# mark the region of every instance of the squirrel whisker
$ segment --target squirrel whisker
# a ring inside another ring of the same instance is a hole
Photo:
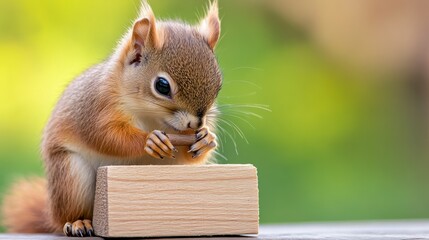
[[[219,118],[220,121],[226,124],[231,127],[234,131],[236,131],[240,137],[244,140],[245,140],[245,141],[248,145],[249,143],[246,137],[243,132],[235,123],[230,120],[226,120],[226,119]]]
[[[237,156],[238,154],[238,150],[236,142],[232,135],[221,126],[219,125],[217,125],[217,127],[220,131],[220,133],[225,134],[229,136],[234,146],[234,148]]]
[[[253,129],[256,129],[248,120],[238,115],[230,113],[224,113],[220,116],[224,115],[222,116],[232,117],[236,118],[244,122],[248,125]]]

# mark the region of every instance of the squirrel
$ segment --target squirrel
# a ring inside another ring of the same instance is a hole
[[[218,15],[218,4],[216,0],[211,3],[205,16],[200,23],[192,26],[178,21],[157,21],[148,2],[142,0],[139,16],[108,59],[92,67],[76,78],[69,84],[58,101],[44,130],[41,147],[41,152],[44,163],[46,179],[31,179],[17,183],[5,198],[3,208],[3,221],[9,232],[32,233],[63,233],[68,236],[84,237],[95,235],[91,223],[93,214],[96,174],[98,167],[110,165],[181,164],[203,164],[208,162],[217,146],[215,131],[216,121],[216,99],[222,85],[222,77],[214,51],[220,35],[220,21]],[[196,134],[196,141],[190,146],[173,146],[166,133],[185,134]]]

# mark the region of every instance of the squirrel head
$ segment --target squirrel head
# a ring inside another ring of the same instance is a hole
[[[218,15],[217,1],[214,1],[208,9],[207,14],[198,25],[193,26],[177,21],[157,21],[149,5],[143,0],[139,18],[134,23],[132,28],[122,41],[116,55],[121,75],[120,80],[122,104],[126,110],[146,122],[156,122],[158,126],[162,124],[166,129],[171,128],[177,131],[183,131],[202,128],[214,113],[215,101],[222,84],[222,76],[214,52],[215,47],[220,35],[220,21]]]

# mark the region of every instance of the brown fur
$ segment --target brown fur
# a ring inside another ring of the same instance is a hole
[[[201,164],[207,162],[213,147],[193,159],[188,147],[180,147],[175,159],[167,159],[161,160],[150,157],[145,150],[147,138],[151,131],[156,130],[177,133],[177,129],[166,124],[160,120],[173,119],[178,110],[186,113],[190,120],[197,118],[214,121],[206,116],[215,106],[215,100],[221,87],[221,75],[213,50],[218,38],[220,27],[215,2],[204,21],[206,30],[202,33],[200,28],[177,22],[157,22],[149,6],[144,1],[139,18],[123,39],[115,53],[107,60],[91,68],[78,77],[67,87],[55,108],[44,132],[42,146],[42,156],[44,160],[47,183],[35,181],[37,188],[20,193],[22,188],[26,189],[30,186],[25,182],[15,188],[14,193],[7,198],[4,206],[5,220],[8,231],[19,232],[45,232],[60,231],[65,223],[83,219],[92,219],[93,203],[96,170],[99,166],[115,164]],[[170,76],[175,92],[171,99],[163,99],[154,95],[152,88],[152,81],[162,71]],[[138,59],[140,53],[142,61],[130,64],[134,59]],[[188,129],[182,132],[193,132]]]
[[[56,230],[52,225],[48,214],[46,180],[39,178],[33,178],[31,179],[21,180],[15,183],[7,194],[4,200],[2,212],[4,220],[3,223],[7,228],[9,232],[16,233],[29,233],[48,232],[52,232]]]

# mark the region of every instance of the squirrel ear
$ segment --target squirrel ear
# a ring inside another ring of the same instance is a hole
[[[134,23],[132,33],[132,43],[135,49],[139,51],[144,48],[149,47],[153,47],[158,49],[162,47],[162,42],[156,27],[155,17],[153,13],[151,8],[145,0],[143,0],[138,20]]]
[[[214,50],[215,47],[219,39],[220,33],[220,20],[218,14],[218,4],[217,0],[214,0],[208,9],[206,16],[201,22],[199,27],[199,31],[205,39],[212,50]]]

